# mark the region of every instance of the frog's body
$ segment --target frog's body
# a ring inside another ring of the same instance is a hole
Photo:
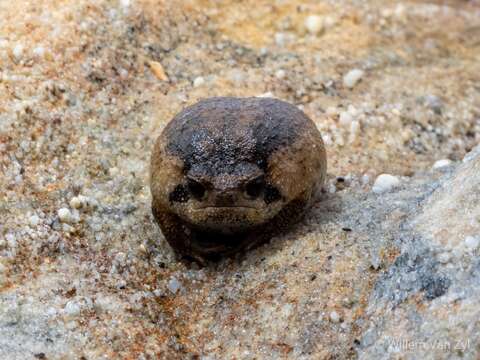
[[[324,182],[326,171],[326,154],[320,134],[315,125],[304,113],[294,106],[280,100],[268,98],[243,98],[220,97],[203,100],[183,110],[168,124],[156,142],[151,159],[151,177],[152,211],[170,245],[182,255],[201,260],[228,254],[260,244],[298,220],[314,199]]]

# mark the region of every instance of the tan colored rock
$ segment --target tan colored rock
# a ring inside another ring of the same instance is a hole
[[[156,61],[149,61],[148,64],[153,73],[158,80],[167,82],[169,79],[166,73],[162,64]]]

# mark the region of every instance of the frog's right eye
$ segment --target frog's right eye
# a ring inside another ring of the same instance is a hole
[[[188,201],[190,197],[189,194],[188,190],[184,185],[180,184],[179,183],[169,195],[169,201],[172,202],[178,202],[183,203]]]
[[[250,199],[255,199],[259,197],[263,192],[265,188],[266,184],[264,176],[263,175],[249,181],[245,186],[245,192]]]

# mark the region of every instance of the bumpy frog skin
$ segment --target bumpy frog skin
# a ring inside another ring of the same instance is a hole
[[[246,98],[219,97],[203,100],[181,111],[166,127],[156,141],[152,155],[150,176],[153,214],[168,242],[179,255],[202,262],[261,244],[298,221],[314,200],[324,182],[326,174],[326,154],[321,136],[314,123],[297,107],[280,100],[269,98]]]

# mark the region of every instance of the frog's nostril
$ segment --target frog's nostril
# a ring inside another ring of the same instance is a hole
[[[222,192],[217,194],[215,201],[215,205],[218,206],[234,206],[236,202],[236,197],[234,192],[227,191],[229,192]]]

